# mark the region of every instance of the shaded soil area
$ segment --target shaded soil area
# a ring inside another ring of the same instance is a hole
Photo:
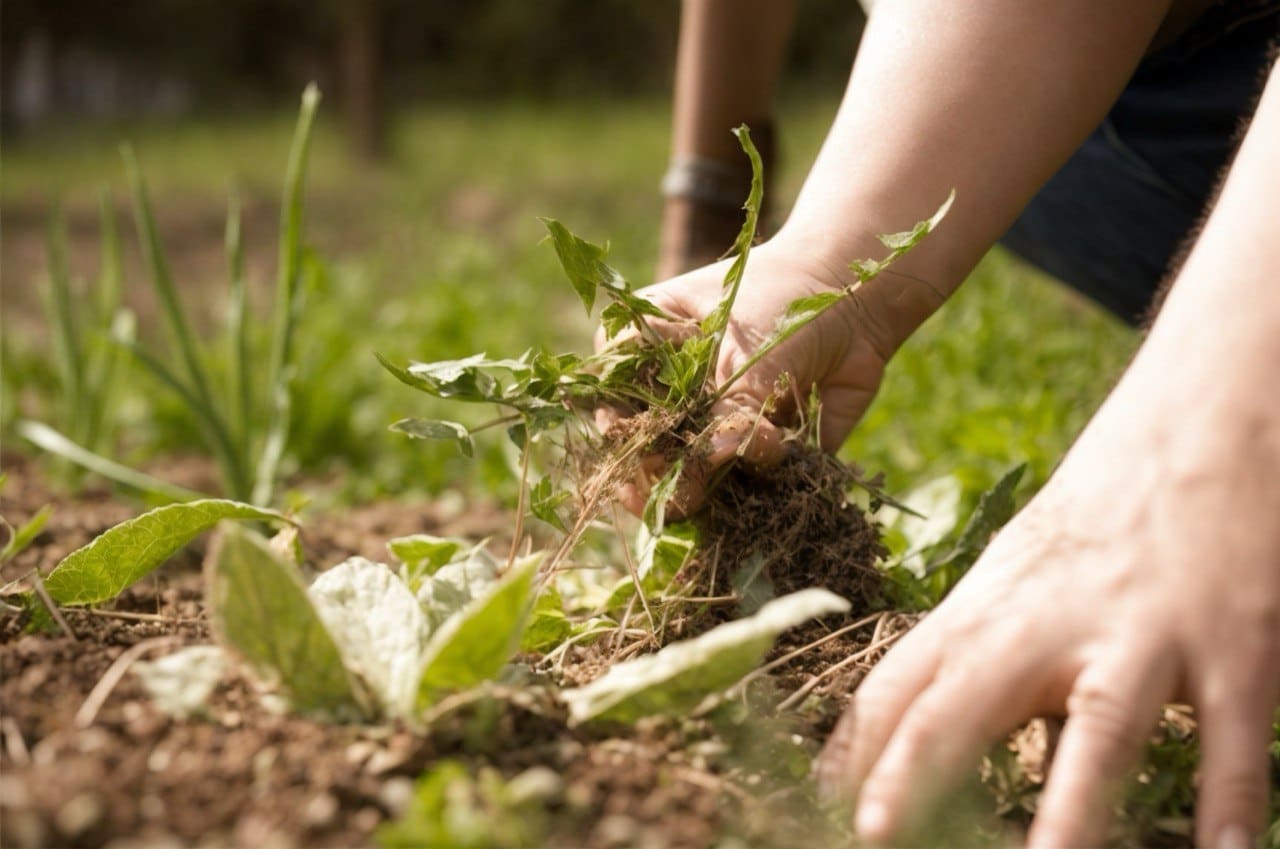
[[[620,846],[709,846],[730,833],[775,845],[787,834],[813,833],[802,817],[813,808],[803,777],[822,727],[835,720],[834,702],[809,728],[749,711],[695,720],[645,722],[634,728],[568,729],[561,705],[537,687],[520,687],[511,698],[492,696],[450,714],[423,735],[402,727],[337,725],[273,711],[245,676],[225,675],[201,715],[178,720],[157,709],[130,668],[135,661],[156,659],[182,646],[211,642],[203,607],[199,567],[204,545],[197,543],[102,610],[66,610],[70,633],[22,634],[20,617],[0,618],[0,844],[13,847],[174,845],[369,846],[378,826],[401,813],[413,795],[413,780],[443,759],[458,759],[472,769],[489,766],[508,779],[534,767],[550,768],[560,779],[545,801],[545,845]],[[70,551],[138,511],[101,490],[66,498],[50,490],[26,460],[6,456],[2,515],[17,524],[52,503],[53,516],[32,547],[2,568],[5,582],[48,570]],[[329,564],[352,554],[381,558],[388,537],[418,532],[502,536],[508,518],[496,512],[451,517],[429,504],[377,504],[307,521],[302,540],[310,561]],[[819,653],[779,664],[779,675],[756,684],[753,695],[798,689],[821,661],[866,647],[875,625],[866,624],[828,641]],[[569,655],[567,679],[593,677],[591,650]],[[775,654],[777,658],[830,630],[818,623],[817,632],[793,633]],[[851,678],[833,677],[823,685],[846,686]],[[844,670],[856,677],[864,663]]]

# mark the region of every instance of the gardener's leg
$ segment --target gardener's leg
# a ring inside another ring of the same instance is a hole
[[[1253,111],[1270,47],[1280,31],[1280,1],[1254,0],[1216,4],[1173,42],[1146,58],[1105,120],[1067,164],[1045,186],[1001,241],[1008,248],[1094,299],[1131,324],[1141,321],[1172,261],[1203,214],[1219,175],[1233,152],[1238,124]]]
[[[796,0],[683,0],[676,76],[671,167],[663,184],[665,201],[657,279],[663,279],[714,261],[728,249],[742,223],[742,206],[750,186],[751,168],[730,130],[745,122],[765,160],[767,175],[776,158],[773,127],[774,99],[795,12]]]

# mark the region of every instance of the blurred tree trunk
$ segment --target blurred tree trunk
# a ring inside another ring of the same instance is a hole
[[[349,143],[353,152],[362,159],[370,161],[379,159],[385,153],[387,116],[382,87],[382,55],[380,33],[382,0],[339,0],[337,17],[339,50],[341,93]]]

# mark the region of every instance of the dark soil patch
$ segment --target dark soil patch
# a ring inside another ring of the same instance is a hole
[[[855,471],[826,453],[813,449],[793,452],[774,468],[733,467],[710,493],[707,507],[699,516],[700,535],[708,555],[718,560],[711,570],[717,577],[711,595],[732,594],[734,572],[741,567],[759,571],[767,579],[778,596],[815,586],[824,587],[853,603],[855,615],[862,615],[880,603],[881,574],[875,564],[888,553],[881,541],[879,531],[859,506],[848,501],[847,494],[855,482]]]

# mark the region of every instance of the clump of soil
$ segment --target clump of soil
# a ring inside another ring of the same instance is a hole
[[[815,586],[827,589],[853,602],[852,615],[860,615],[878,604],[882,579],[875,563],[888,554],[876,525],[846,495],[857,479],[854,469],[816,448],[795,451],[778,465],[763,469],[741,464],[730,469],[708,496],[708,502],[697,518],[705,556],[718,560],[709,568],[716,584],[708,589],[713,596],[731,593],[733,575],[742,568],[758,569],[780,595]]]

